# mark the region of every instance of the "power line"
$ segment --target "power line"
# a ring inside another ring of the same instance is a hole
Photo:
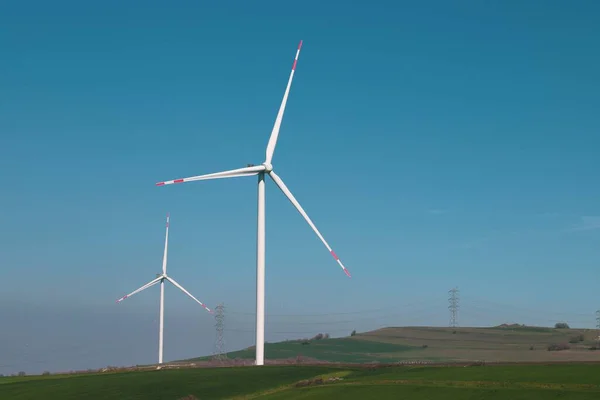
[[[486,298],[479,297],[469,294],[462,297],[463,300],[467,300],[476,304],[486,303],[490,305],[501,307],[502,309],[511,308],[519,311],[520,312],[526,312],[534,314],[538,314],[539,310],[532,309],[519,305],[504,303],[500,303],[486,299]],[[544,312],[545,314],[550,315],[554,315],[558,316],[560,315],[572,317],[573,316],[578,316],[585,317],[589,318],[589,312],[564,312],[553,310],[549,310]]]
[[[288,313],[284,314],[276,313],[266,313],[266,316],[271,317],[289,317],[293,318],[304,317],[326,317],[348,315],[371,314],[393,310],[397,310],[400,307],[413,307],[420,304],[427,304],[431,305],[432,298],[428,298],[427,300],[417,301],[413,301],[403,304],[395,304],[394,306],[372,309],[367,309],[343,312],[312,313]],[[255,316],[255,312],[233,311],[228,311],[229,314],[236,315],[240,315]],[[435,297],[432,299],[442,301],[443,297]]]
[[[295,317],[293,321],[289,320],[283,320],[279,319],[275,320],[271,319],[269,323],[274,323],[294,325],[326,325],[350,323],[382,319],[393,317],[405,317],[408,313],[403,310],[391,310],[390,312],[379,314],[380,315],[367,313],[352,318],[340,316],[340,319],[335,318],[336,314],[333,314],[326,319],[319,319],[311,318]],[[439,306],[431,305],[411,308],[411,312],[420,315],[424,312],[430,311],[439,310]],[[243,318],[239,319],[234,319],[235,321],[243,323],[253,323]],[[434,315],[439,314],[439,311],[432,314]]]
[[[348,312],[326,313],[309,314],[303,313],[299,313],[293,314],[294,313],[285,314],[269,313],[266,315],[273,317],[327,317],[337,315],[350,315],[372,313],[376,312],[385,311],[390,308],[380,308],[378,309],[369,309],[365,310]],[[254,316],[256,312],[231,312],[231,314],[240,315],[247,315]]]
[[[459,305],[459,292],[458,288],[454,288],[449,291],[450,296],[448,300],[450,304],[448,307],[450,311],[450,326],[454,328],[457,326],[457,322]]]
[[[215,350],[214,359],[219,360],[223,360],[228,357],[224,351],[224,334],[225,312],[225,307],[223,303],[220,304],[215,307],[215,325],[216,331]]]
[[[313,334],[319,333],[318,330],[312,330],[310,331],[268,331],[268,333],[273,334],[310,334],[315,335]],[[229,332],[248,333],[253,333],[256,331],[253,329],[226,329],[225,331]],[[350,329],[346,328],[347,329],[336,329],[332,330],[328,329],[323,331],[323,333],[327,333],[336,332],[334,333],[343,332],[349,332]]]

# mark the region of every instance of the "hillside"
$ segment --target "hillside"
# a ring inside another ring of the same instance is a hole
[[[27,377],[0,377],[0,398],[15,400],[44,399],[53,400],[104,400],[108,399],[131,400],[186,400],[229,399],[238,400],[261,399],[373,399],[456,400],[460,399],[503,400],[525,399],[529,400],[566,399],[590,400],[600,398],[600,365],[563,364],[559,365],[520,365],[481,367],[427,367],[335,366],[267,366],[260,368],[191,368],[78,375],[58,375]]]
[[[313,340],[306,342],[300,340],[265,344],[265,357],[270,360],[302,357],[324,361],[361,363],[370,362],[428,361],[432,362],[461,361],[476,361],[499,362],[524,361],[536,362],[555,361],[600,361],[600,351],[593,351],[598,334],[597,330],[577,329],[560,329],[514,325],[485,328],[389,327],[344,338]],[[254,348],[227,353],[229,359],[254,359]],[[570,348],[557,351],[548,351],[550,345],[567,346]],[[190,360],[206,360],[207,356]]]

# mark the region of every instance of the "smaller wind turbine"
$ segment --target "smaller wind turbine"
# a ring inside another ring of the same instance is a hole
[[[191,294],[183,287],[172,278],[168,276],[166,270],[167,264],[168,242],[170,216],[167,213],[166,232],[162,269],[162,274],[157,274],[156,278],[134,291],[124,296],[116,301],[118,303],[160,282],[160,311],[159,334],[159,364],[163,364],[163,341],[164,319],[164,281],[167,280],[203,307],[207,311],[212,314],[213,311]]]

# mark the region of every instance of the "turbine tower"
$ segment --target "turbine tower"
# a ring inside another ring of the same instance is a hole
[[[158,363],[163,364],[163,346],[164,314],[164,286],[165,280],[171,283],[203,307],[207,311],[212,314],[213,313],[205,304],[200,301],[179,284],[172,278],[167,275],[167,260],[168,246],[169,224],[170,216],[167,214],[165,242],[162,269],[162,274],[157,274],[156,278],[134,291],[122,297],[116,301],[118,303],[160,282],[160,299],[159,322],[159,350]]]
[[[256,296],[256,365],[264,365],[264,335],[265,313],[265,181],[265,174],[269,176],[303,217],[325,246],[348,277],[350,274],[338,257],[318,230],[312,221],[280,177],[273,170],[272,160],[276,145],[288,97],[303,41],[300,41],[280,108],[277,115],[266,150],[265,162],[260,165],[247,167],[226,171],[155,183],[159,186],[194,181],[251,176],[258,175],[257,237]]]

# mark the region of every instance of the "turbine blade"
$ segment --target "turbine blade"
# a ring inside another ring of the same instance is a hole
[[[341,261],[318,230],[312,221],[302,207],[282,180],[275,172],[271,171],[269,175],[298,211],[302,215],[306,221],[311,227],[334,258],[343,270],[348,277],[352,277],[347,269]]]
[[[191,294],[184,288],[173,279],[169,277],[165,278],[178,288],[195,301],[199,304],[207,311],[213,315],[213,311],[200,301]]]
[[[278,112],[266,150],[266,159],[265,163],[270,164],[274,153],[283,117],[288,97],[295,71],[298,59],[302,45],[302,41],[300,41],[296,54],[286,89],[284,93],[283,99]]]
[[[179,183],[202,180],[206,180],[238,177],[255,175],[261,171],[265,170],[264,165],[257,166],[247,167],[226,171],[185,178],[183,178],[161,182],[156,183],[156,186],[160,186],[172,184]]]
[[[168,246],[169,226],[170,215],[168,212],[167,216],[166,225],[166,229],[165,244],[164,249],[163,262],[162,269],[163,275],[166,275],[167,259],[168,250]]]
[[[157,283],[159,283],[162,278],[163,277],[159,277],[151,281],[134,291],[122,297],[115,302],[119,303],[127,298],[132,296],[156,284]]]

